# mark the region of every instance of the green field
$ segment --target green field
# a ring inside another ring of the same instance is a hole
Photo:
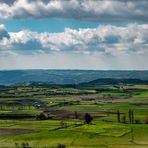
[[[118,86],[108,85],[85,87],[70,88],[62,87],[58,88],[22,86],[12,87],[0,90],[0,148],[23,148],[27,147],[36,148],[36,147],[41,148],[49,147],[54,148],[66,147],[71,148],[118,148],[147,148],[148,146],[148,86],[141,84],[139,85],[132,85]],[[89,113],[93,118],[92,123],[86,125],[84,117],[85,113]],[[134,117],[133,122],[130,124],[129,114],[129,110],[133,110]],[[41,112],[46,116],[44,120],[37,118]],[[118,121],[117,114],[118,110],[120,113],[120,122]],[[103,91],[99,91],[101,87]]]

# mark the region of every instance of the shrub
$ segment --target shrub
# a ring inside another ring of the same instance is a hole
[[[58,148],[66,148],[66,145],[62,144],[58,144],[57,147]]]
[[[15,143],[15,147],[18,148],[31,148],[29,145],[29,143],[21,142],[23,143],[18,144],[20,143]]]
[[[135,122],[135,124],[140,124],[140,120],[136,119]]]
[[[148,124],[148,116],[146,116],[145,119],[145,124]]]
[[[46,118],[45,114],[41,113],[39,115],[38,114],[36,118],[40,120],[45,120]]]

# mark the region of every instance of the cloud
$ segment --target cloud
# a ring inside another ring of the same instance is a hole
[[[10,33],[11,37],[10,40],[8,40],[9,49],[11,49],[21,54],[30,54],[35,53],[43,48],[40,42],[39,40],[38,42],[38,38],[39,34],[38,33],[32,32],[28,30],[22,30],[22,31],[15,33]]]
[[[148,55],[148,24],[130,24],[126,26],[102,25],[95,28],[80,29],[76,30],[76,29],[65,28],[65,32],[57,33],[43,32],[39,33],[28,30],[22,30],[18,32],[8,32],[5,26],[2,23],[0,26],[0,32],[6,32],[4,33],[0,33],[1,38],[0,41],[0,69],[20,69],[24,68],[28,69],[33,68],[51,68],[64,69],[62,68],[71,69],[142,69],[148,69],[148,63],[147,59]]]
[[[2,40],[4,38],[9,38],[9,35],[7,31],[5,26],[2,24],[0,24],[0,40]]]
[[[0,0],[0,3],[4,3],[10,5],[11,5],[17,0]]]
[[[118,0],[120,1],[114,0],[68,0],[70,1],[64,0],[35,0],[37,1],[31,0],[3,0],[1,1],[0,2],[0,18],[6,19],[13,18],[17,19],[32,18],[38,19],[45,18],[64,18],[80,20],[89,21],[105,21],[109,22],[118,21],[148,21],[148,1],[146,0]]]
[[[65,28],[65,31],[60,33],[56,33],[42,32],[44,33],[33,32],[29,30],[23,30],[19,32],[7,32],[5,26],[1,24],[0,39],[1,37],[0,46],[0,52],[8,50],[16,53],[23,54],[33,54],[44,53],[63,52],[67,52],[80,54],[90,54],[97,53],[101,54],[118,55],[134,53],[141,54],[145,54],[148,48],[148,24],[130,24],[125,26],[102,25],[92,29],[88,28],[86,29],[82,29],[74,30],[76,29]]]

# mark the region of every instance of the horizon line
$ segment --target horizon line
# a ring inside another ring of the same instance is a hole
[[[18,71],[33,70],[56,70],[54,71],[59,70],[60,71],[64,70],[67,71],[65,70],[69,71],[67,70],[72,71],[148,71],[148,69],[75,69],[71,68],[73,69],[67,68],[57,68],[53,69],[52,67],[52,69],[48,68],[24,68],[20,69],[0,69],[0,71]]]

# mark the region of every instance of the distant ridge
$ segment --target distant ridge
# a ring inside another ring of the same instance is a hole
[[[144,80],[148,80],[148,70],[142,71],[127,71],[119,70],[121,71],[107,70],[8,70],[6,71],[2,70],[4,71],[0,71],[0,85],[10,85],[26,83],[35,82],[45,82],[51,84],[75,84],[84,83],[99,79],[133,79]]]
[[[115,84],[113,85],[118,84],[148,84],[148,80],[133,79],[132,78],[130,79],[115,79],[107,78],[105,79],[97,79],[89,82],[78,84],[80,85],[87,86],[87,85],[89,86],[100,85],[98,84],[103,85]]]

